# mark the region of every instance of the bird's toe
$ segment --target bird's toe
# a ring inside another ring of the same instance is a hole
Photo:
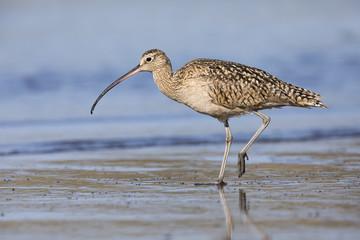
[[[228,184],[224,181],[222,180],[224,179],[218,179],[217,184],[219,187],[223,187],[224,186]]]
[[[246,152],[244,153],[239,153],[238,156],[238,177],[240,178],[245,172],[245,159],[249,159],[247,154]]]

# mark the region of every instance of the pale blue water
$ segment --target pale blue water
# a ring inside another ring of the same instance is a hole
[[[94,115],[90,115],[90,107],[100,92],[117,78],[137,65],[142,53],[150,48],[159,48],[166,52],[172,61],[174,71],[190,60],[201,57],[214,58],[234,61],[264,69],[279,78],[322,94],[329,109],[310,109],[289,108],[265,111],[273,120],[262,136],[263,141],[277,141],[358,136],[360,131],[359,95],[360,61],[360,3],[356,1],[255,1],[249,2],[229,1],[225,3],[202,1],[173,1],[169,2],[139,1],[126,2],[118,1],[0,1],[0,156],[52,153],[118,148],[217,143],[223,144],[224,132],[222,124],[208,116],[201,115],[167,98],[158,90],[149,73],[141,73],[127,80],[107,94],[97,106]],[[254,116],[246,116],[229,121],[236,141],[246,141],[262,122]]]

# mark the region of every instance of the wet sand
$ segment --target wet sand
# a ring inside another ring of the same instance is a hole
[[[356,239],[360,233],[360,138],[285,143],[260,143],[249,153],[250,159],[247,163],[247,172],[241,179],[237,179],[236,158],[236,147],[233,148],[225,175],[228,185],[221,189],[215,186],[195,186],[194,183],[215,181],[219,169],[222,146],[203,145],[191,147],[162,147],[112,151],[22,156],[9,157],[1,159],[0,231],[1,239],[218,239],[332,239]]]

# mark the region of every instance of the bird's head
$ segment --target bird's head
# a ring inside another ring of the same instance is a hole
[[[138,65],[130,71],[115,81],[106,88],[98,97],[94,103],[91,109],[91,114],[92,114],[94,110],[96,105],[105,94],[114,87],[129,77],[139,72],[145,71],[152,72],[157,70],[158,69],[162,69],[169,65],[171,69],[171,65],[170,61],[164,52],[158,49],[153,49],[145,52],[142,56],[139,65]]]
[[[146,51],[143,55],[142,55],[139,66],[141,69],[141,71],[147,71],[152,72],[158,69],[161,69],[168,65],[172,66],[171,65],[170,61],[164,52],[158,49],[154,49]]]

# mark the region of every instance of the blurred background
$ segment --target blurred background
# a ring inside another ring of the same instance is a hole
[[[128,79],[109,92],[98,104],[94,114],[90,116],[90,108],[97,96],[112,82],[138,64],[142,53],[149,49],[158,48],[164,51],[172,62],[174,72],[194,58],[213,58],[238,62],[265,70],[283,80],[320,93],[329,109],[311,109],[287,108],[264,111],[273,119],[262,138],[330,137],[360,135],[359,123],[360,32],[360,1],[306,1],[191,1],[91,1],[0,0],[0,7],[0,153],[1,157],[21,154],[63,151],[92,150],[110,147],[105,144],[93,145],[83,144],[112,139],[125,139],[160,138],[165,143],[184,136],[201,141],[217,141],[223,145],[224,127],[216,120],[196,112],[165,97],[157,88],[150,73],[140,73]],[[255,115],[231,119],[230,124],[235,139],[246,141],[262,123]],[[67,148],[60,148],[65,144],[74,141],[84,147],[77,148],[72,144]],[[45,147],[41,143],[52,143]]]

